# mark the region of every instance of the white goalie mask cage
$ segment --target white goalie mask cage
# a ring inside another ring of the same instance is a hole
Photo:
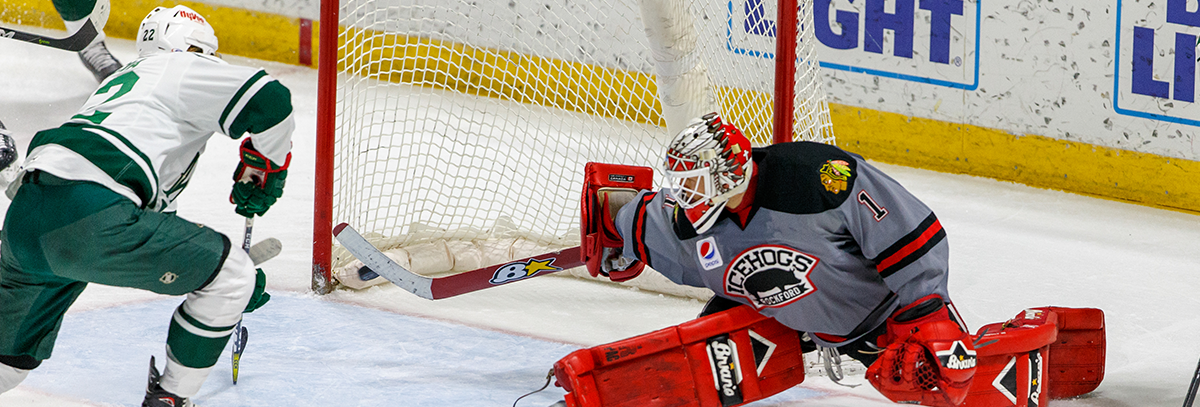
[[[696,119],[677,135],[667,148],[664,172],[670,195],[683,210],[697,232],[702,233],[712,226],[730,198],[746,190],[752,173],[751,144],[737,127],[723,122],[720,116],[714,112]]]
[[[212,27],[201,15],[188,7],[180,5],[171,8],[157,7],[153,10],[142,20],[136,40],[137,49],[140,57],[144,57],[161,52],[184,52],[193,46],[199,48],[203,54],[214,55],[218,47],[218,40]]]

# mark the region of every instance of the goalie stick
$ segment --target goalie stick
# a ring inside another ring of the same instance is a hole
[[[65,38],[52,38],[36,34],[28,33],[8,28],[0,27],[0,37],[10,38],[21,41],[34,43],[64,50],[76,52],[80,51],[87,47],[98,35],[98,31],[90,19],[85,21],[83,26],[76,32],[70,36]]]
[[[423,298],[433,300],[446,298],[544,275],[583,265],[579,247],[574,247],[443,277],[434,278],[418,275],[397,264],[368,242],[355,230],[346,223],[341,223],[334,228],[333,232],[338,241],[353,255],[361,261],[369,268],[394,284]]]

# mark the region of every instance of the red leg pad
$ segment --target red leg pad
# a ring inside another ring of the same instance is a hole
[[[1104,377],[1105,357],[1106,349],[1104,315],[1102,310],[1091,308],[1073,308],[1047,307],[1058,316],[1058,338],[1050,347],[1050,359],[1047,382],[1050,397],[1056,399],[1073,397],[1088,393],[1096,389]]]
[[[746,306],[736,308],[628,339],[573,352],[554,364],[556,384],[568,391],[564,399],[568,407],[696,406],[701,407],[736,406],[771,396],[802,382],[804,378],[804,367],[798,333]]]
[[[1094,390],[1103,378],[1104,356],[1104,333],[1103,314],[1099,309],[1080,308],[1043,307],[1027,309],[1005,323],[994,323],[981,327],[976,337],[977,367],[969,395],[961,406],[986,407],[1010,406],[1023,407],[1046,406],[1048,399],[1074,397]]]

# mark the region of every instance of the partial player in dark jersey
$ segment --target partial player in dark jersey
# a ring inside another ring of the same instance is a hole
[[[675,283],[712,289],[716,294],[706,307],[705,314],[745,304],[795,330],[807,333],[820,346],[836,349],[868,366],[867,378],[891,400],[955,406],[965,398],[975,371],[975,353],[969,334],[953,308],[947,288],[949,250],[945,232],[933,211],[891,178],[859,156],[830,145],[800,141],[753,149],[738,129],[712,113],[694,121],[671,142],[666,153],[666,187],[659,191],[613,188],[609,185],[585,185],[584,256],[592,273],[620,281],[636,277],[647,264]]]

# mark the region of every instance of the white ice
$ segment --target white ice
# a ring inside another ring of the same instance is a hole
[[[232,386],[226,354],[195,400],[203,406],[510,405],[517,396],[540,387],[550,364],[571,350],[616,340],[690,320],[701,303],[564,277],[547,277],[440,301],[426,301],[395,288],[381,286],[361,292],[340,291],[319,298],[309,292],[316,83],[315,69],[227,56],[231,63],[263,67],[292,90],[298,122],[293,162],[284,198],[255,224],[255,241],[270,235],[283,240],[284,253],[264,265],[276,300],[245,319],[251,334],[238,385]],[[1097,391],[1076,399],[1050,402],[1051,406],[1180,406],[1200,353],[1200,216],[973,177],[878,164],[935,209],[950,237],[952,271],[949,290],[971,328],[1010,318],[1023,308],[1048,305],[1101,308],[1106,314],[1108,344],[1106,377]],[[133,290],[92,285],[68,314],[55,353],[18,388],[0,396],[0,406],[134,406],[140,402],[149,355],[157,355],[161,367],[167,318],[180,299]],[[53,127],[70,117],[97,85],[74,54],[0,38],[0,120],[16,133],[22,151],[36,130]],[[239,240],[243,222],[227,201],[238,143],[216,135],[199,163],[197,175],[181,198],[181,216],[215,228]],[[757,405],[792,406],[865,406],[889,404],[867,384],[850,390],[812,376],[800,386]],[[132,41],[110,39],[109,46],[123,62],[135,58]],[[519,405],[540,407],[561,396],[563,390],[552,387]],[[864,383],[861,373],[847,381]]]

